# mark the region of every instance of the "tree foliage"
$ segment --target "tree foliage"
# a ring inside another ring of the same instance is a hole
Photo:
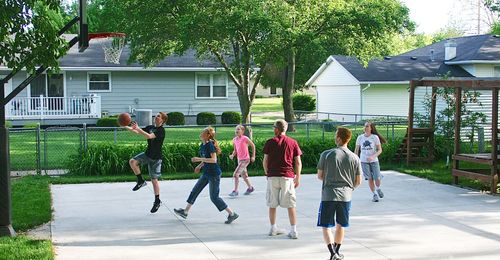
[[[429,127],[432,97],[434,98],[444,103],[443,108],[436,113],[435,129],[437,133],[451,140],[454,138],[455,119],[454,118],[456,107],[455,88],[436,88],[436,95],[433,97],[429,94],[426,94],[422,103],[424,111],[424,114],[415,113],[415,118],[419,127]],[[486,116],[484,113],[472,110],[468,108],[472,103],[482,108],[483,104],[479,101],[480,93],[476,91],[470,91],[466,89],[462,91],[461,109],[461,123],[460,125],[462,132],[467,131],[466,137],[468,138],[470,142],[473,142],[477,130],[480,125],[486,123]],[[448,154],[452,152],[451,145],[448,149]],[[453,144],[453,142],[448,143]]]
[[[195,50],[199,58],[212,58],[218,61],[227,73],[228,77],[237,87],[243,122],[248,122],[252,103],[255,97],[255,88],[263,77],[270,79],[265,83],[282,82],[279,87],[285,85],[293,87],[302,86],[319,65],[331,54],[340,54],[356,56],[365,63],[374,56],[385,55],[390,48],[390,43],[387,39],[406,30],[412,30],[413,26],[408,17],[408,9],[395,0],[264,0],[212,0],[198,1],[180,0],[176,1],[166,0],[93,0],[90,5],[96,4],[100,6],[97,13],[109,20],[128,35],[132,47],[131,61],[138,61],[147,66],[152,66],[172,54],[182,54],[191,49]],[[117,27],[96,25],[94,26],[103,30]],[[92,9],[89,5],[89,22],[92,32],[91,13]],[[265,71],[273,71],[277,81],[273,80],[272,73],[264,75]],[[285,99],[291,102],[291,95],[287,91]],[[285,102],[285,110],[294,109]],[[288,76],[283,80],[286,71]]]
[[[60,0],[27,0],[17,1],[9,0],[0,2],[0,62],[12,70],[17,71],[25,67],[28,72],[33,72],[37,66],[58,67],[58,58],[64,54],[66,44],[64,40],[58,37],[58,31],[62,28],[64,24],[61,18]]]

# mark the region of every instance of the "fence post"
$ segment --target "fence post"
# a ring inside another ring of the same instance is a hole
[[[394,122],[392,125],[392,141],[396,140],[395,139],[395,133]]]
[[[322,131],[322,142],[326,141],[325,140],[325,126],[324,122],[321,123]]]
[[[87,150],[87,126],[85,122],[83,125],[83,149],[85,153]]]
[[[117,142],[117,128],[114,128],[114,144],[118,143]]]
[[[40,145],[41,141],[40,136],[40,125],[38,122],[36,132],[36,171],[38,175],[41,175],[41,149]]]
[[[43,166],[45,173],[46,176],[48,174],[47,170],[48,166],[47,157],[47,129],[44,129],[44,153],[43,151],[44,157],[44,164],[43,162],[44,168]]]
[[[309,129],[310,131],[309,127],[309,123],[307,122],[306,122],[306,135],[307,137],[306,138],[309,142]]]
[[[386,134],[388,140],[389,138],[389,123],[388,125],[389,121],[389,116],[387,116],[387,118],[386,123],[387,121],[386,126],[387,132],[386,130],[387,136]]]

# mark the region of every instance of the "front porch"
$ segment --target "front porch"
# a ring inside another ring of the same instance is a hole
[[[46,97],[42,96],[38,97],[23,97],[15,98],[7,104],[6,111],[6,120],[40,120],[63,119],[96,119],[101,117],[101,97],[96,95],[89,95],[87,96],[65,97]]]

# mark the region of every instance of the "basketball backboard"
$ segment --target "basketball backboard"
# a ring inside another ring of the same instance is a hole
[[[87,0],[78,0],[79,4],[79,9],[78,14],[80,19],[79,20],[79,27],[78,42],[78,46],[79,52],[83,52],[84,50],[88,48],[89,44],[88,29],[87,12],[86,7],[87,9]]]

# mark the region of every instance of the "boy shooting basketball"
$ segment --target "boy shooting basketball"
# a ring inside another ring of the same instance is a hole
[[[159,209],[161,202],[159,197],[160,191],[158,179],[161,175],[162,153],[162,147],[165,136],[165,132],[163,125],[167,120],[167,115],[163,112],[159,112],[155,117],[154,121],[155,121],[154,125],[149,125],[144,128],[140,128],[134,121],[131,126],[124,126],[124,128],[131,132],[144,136],[147,140],[148,145],[146,151],[138,154],[131,159],[129,161],[130,166],[137,178],[137,182],[132,190],[136,191],[147,184],[146,183],[142,176],[139,164],[147,164],[149,173],[154,190],[155,199],[150,213],[154,213]]]

